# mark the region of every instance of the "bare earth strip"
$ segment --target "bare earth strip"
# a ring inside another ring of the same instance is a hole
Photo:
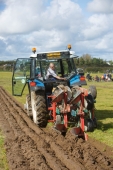
[[[93,140],[90,142],[86,142],[81,139],[77,139],[69,133],[67,133],[66,137],[62,136],[55,131],[50,128],[41,129],[36,126],[29,118],[26,114],[21,105],[17,102],[15,100],[11,95],[7,94],[5,90],[0,86],[0,128],[3,132],[5,136],[5,145],[7,153],[7,157],[10,170],[113,170],[113,160],[109,156],[110,152],[106,154],[106,155],[97,148]]]

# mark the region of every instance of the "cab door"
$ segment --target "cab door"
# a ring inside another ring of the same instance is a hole
[[[18,58],[16,61],[16,62],[13,69],[12,84],[12,94],[16,96],[21,96],[28,80],[30,77],[30,71],[31,59],[29,58]]]

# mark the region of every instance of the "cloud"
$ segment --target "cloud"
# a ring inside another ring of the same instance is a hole
[[[9,55],[13,55],[17,51],[18,54],[23,51],[23,53],[28,52],[28,49],[33,46],[37,46],[37,49],[43,51],[47,50],[47,49],[51,50],[55,50],[59,47],[61,48],[66,46],[68,42],[73,40],[73,35],[77,35],[78,31],[80,31],[82,17],[82,11],[78,4],[75,3],[70,0],[53,0],[49,3],[50,2],[46,0],[46,7],[45,4],[45,0],[39,1],[41,0],[23,0],[25,1],[17,0],[19,1],[11,0],[7,0],[3,2],[5,2],[6,8],[2,12],[0,15],[0,21],[1,25],[0,30],[0,35],[1,35],[6,38],[7,45],[6,52]]]
[[[3,34],[8,34],[27,33],[33,30],[34,26],[36,26],[36,23],[39,22],[40,16],[37,14],[40,13],[44,6],[43,5],[43,0],[42,1],[36,0],[31,1],[29,0],[23,0],[25,1],[17,0],[19,1],[11,0],[6,0],[5,3],[6,7],[3,11],[0,16],[0,24],[1,22],[0,33]]]
[[[103,14],[97,15],[99,14],[95,14],[93,15],[90,17],[89,17],[88,21],[87,26],[82,32],[85,38],[90,40],[91,39],[95,39],[99,37],[102,37],[108,33],[109,31],[113,33],[112,27],[113,29],[113,23],[110,21],[113,19],[113,15],[109,15],[109,18],[107,15]]]
[[[16,1],[12,0],[7,0],[6,3],[6,9],[1,13],[0,18],[1,27],[0,28],[0,33],[5,34],[24,34],[28,33],[32,31],[37,31],[41,29],[47,29],[45,30],[56,29],[66,29],[70,27],[70,25],[74,20],[75,18],[77,21],[81,14],[81,10],[79,6],[71,1],[69,0],[63,1],[65,0],[59,1],[61,0],[55,0],[51,1],[50,6],[46,6],[45,8],[44,1],[45,0],[32,0],[34,1],[28,0],[23,0],[25,1],[20,0]]]
[[[72,47],[75,51],[77,55],[81,55],[85,53],[88,53],[92,55],[106,58],[106,54],[104,57],[104,53],[108,52],[109,50],[112,55],[113,51],[112,49],[113,43],[112,39],[113,37],[113,30],[112,32],[113,24],[112,22],[113,18],[113,14],[108,12],[108,8],[110,1],[100,0],[97,1],[95,0],[88,4],[88,9],[93,12],[86,18],[84,15],[83,11],[79,4],[78,5],[79,1],[71,0],[27,0],[21,1],[23,0],[14,1],[16,0],[3,0],[1,1],[5,8],[0,12],[0,60],[6,60],[9,56],[9,59],[14,59],[20,57],[28,57],[31,53],[31,48],[36,46],[37,52],[44,51],[59,50],[66,49],[67,43],[72,44]],[[105,9],[105,5],[107,9],[102,12],[101,8]],[[98,4],[98,10],[96,11]],[[94,11],[93,5],[95,9]],[[103,1],[103,7],[102,3]]]
[[[88,10],[95,13],[113,13],[113,1],[111,0],[94,0],[88,4]]]

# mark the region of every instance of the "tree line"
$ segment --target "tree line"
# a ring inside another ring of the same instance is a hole
[[[92,55],[86,54],[83,55],[75,60],[75,64],[79,66],[85,65],[90,66],[105,66],[112,65],[113,64],[112,60],[111,62],[110,60],[108,65],[108,61],[98,58],[94,58],[90,56]]]
[[[109,62],[100,58],[95,58],[93,57],[89,54],[83,54],[82,56],[75,59],[74,61],[77,68],[83,68],[85,72],[96,72],[101,71],[99,72],[104,72],[104,70],[108,70],[112,71],[113,63],[113,61],[109,61]],[[1,71],[4,70],[2,71],[7,70],[7,71],[10,70],[8,71],[12,70],[15,60],[11,60],[7,61],[0,61],[0,69]]]
[[[109,70],[109,72],[112,72],[113,68],[113,61],[107,61],[100,58],[95,58],[93,57],[89,54],[84,54],[80,57],[75,59],[75,63],[76,67],[80,67],[84,69],[85,72],[106,72],[104,71]]]

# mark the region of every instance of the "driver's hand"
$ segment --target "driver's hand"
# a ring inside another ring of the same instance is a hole
[[[63,78],[63,80],[66,80],[66,78]]]

